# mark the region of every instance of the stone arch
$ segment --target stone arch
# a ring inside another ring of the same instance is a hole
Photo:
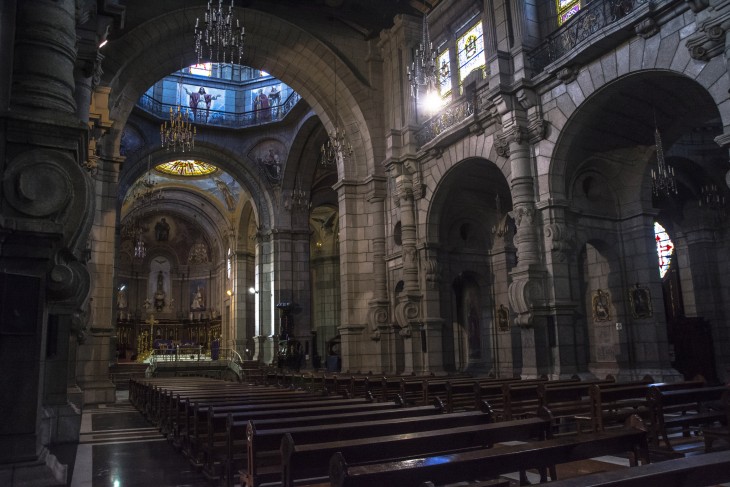
[[[341,178],[361,178],[368,174],[380,174],[384,169],[375,163],[375,152],[370,131],[381,124],[375,114],[370,113],[370,88],[356,65],[349,60],[357,48],[357,42],[352,42],[354,34],[337,23],[327,27],[337,31],[338,41],[330,45],[283,19],[256,10],[236,8],[237,14],[245,18],[247,46],[244,55],[244,63],[264,70],[285,82],[301,95],[329,131],[334,128],[334,95],[336,87],[337,111],[353,147],[355,164],[349,163],[337,169]],[[114,67],[101,83],[112,87],[111,116],[116,122],[110,142],[112,150],[119,147],[120,129],[126,122],[139,96],[157,80],[168,74],[197,61],[189,34],[193,30],[198,8],[179,8],[150,19],[136,28],[126,33],[105,51],[105,66],[110,65]],[[337,58],[336,74],[333,63],[333,56]],[[144,49],[153,45],[156,49]],[[383,148],[377,148],[379,154]]]
[[[565,194],[567,181],[573,167],[584,159],[575,155],[579,145],[588,146],[594,145],[607,151],[611,142],[620,148],[630,140],[649,149],[653,144],[654,114],[650,107],[656,108],[658,120],[656,124],[668,145],[700,119],[718,118],[722,122],[723,131],[727,131],[730,121],[722,118],[728,116],[717,109],[728,100],[728,87],[727,72],[718,56],[699,67],[694,61],[677,70],[659,63],[651,69],[642,69],[601,77],[602,83],[593,83],[590,76],[580,76],[574,81],[551,92],[558,107],[545,115],[552,127],[564,127],[561,131],[554,130],[549,139],[539,143],[538,166],[548,167],[548,184],[540,189],[541,194]],[[648,149],[641,162],[645,163],[654,153]],[[590,65],[585,68],[586,72],[601,68]],[[669,122],[661,116],[673,116],[675,120]],[[601,143],[595,138],[600,133],[604,139]],[[553,101],[544,98],[543,103]],[[540,164],[549,159],[549,164]]]

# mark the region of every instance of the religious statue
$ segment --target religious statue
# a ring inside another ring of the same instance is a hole
[[[164,277],[162,271],[159,271],[157,277],[157,287],[156,291],[154,295],[154,306],[157,311],[161,311],[164,310],[166,293],[164,291]]]
[[[122,287],[118,292],[117,299],[117,303],[118,309],[123,310],[121,309],[126,309],[128,305],[126,288]]]
[[[592,300],[593,314],[593,321],[609,321],[610,317],[609,302],[610,300],[608,292],[599,289],[594,292]]]
[[[191,310],[201,310],[205,309],[204,299],[199,285],[197,289],[193,296],[191,304]]]
[[[509,331],[509,310],[503,305],[505,304],[501,304],[497,311],[497,315],[498,327],[499,331]]]
[[[167,241],[169,237],[170,225],[166,222],[166,218],[162,217],[155,225],[155,233],[157,241]]]

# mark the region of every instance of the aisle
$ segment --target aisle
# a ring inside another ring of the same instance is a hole
[[[110,406],[88,407],[82,415],[81,433],[72,475],[70,487],[211,487],[203,475],[195,471],[183,456],[172,447],[156,428],[152,427],[128,401],[128,391],[117,391],[117,404]]]

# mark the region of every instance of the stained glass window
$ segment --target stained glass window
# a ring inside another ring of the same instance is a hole
[[[203,63],[190,66],[190,73],[196,75],[210,77],[212,73],[212,63]]]
[[[556,0],[556,3],[558,15],[558,25],[561,25],[565,22],[581,9],[581,0]]]
[[[439,54],[437,61],[439,68],[438,72],[439,84],[439,94],[442,98],[445,97],[451,93],[451,75],[449,51],[448,49]]]
[[[663,278],[668,270],[670,265],[674,247],[673,243],[663,226],[656,221],[654,225],[655,238],[657,247],[659,271],[661,279]]]
[[[457,56],[459,67],[459,80],[460,86],[469,74],[476,69],[483,69],[485,65],[484,43],[482,23],[478,22],[457,40]]]
[[[193,160],[175,160],[156,166],[155,169],[160,172],[178,176],[201,176],[211,174],[218,169],[214,166],[201,161]]]

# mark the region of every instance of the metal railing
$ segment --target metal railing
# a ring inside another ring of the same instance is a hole
[[[662,0],[593,0],[568,20],[557,30],[548,36],[547,40],[527,55],[529,65],[536,74],[543,71],[545,67],[554,62],[576,47],[580,43],[602,29],[623,19],[639,8],[647,4],[654,4]]]
[[[418,147],[421,147],[448,130],[464,121],[475,113],[475,100],[471,97],[462,97],[444,108],[431,118],[424,123],[422,128],[417,131],[415,135]]]
[[[149,367],[146,373],[148,377],[154,376],[158,370],[173,370],[184,369],[188,371],[199,369],[209,369],[213,367],[225,367],[232,370],[238,377],[242,377],[243,359],[235,349],[223,348],[216,350],[208,350],[199,345],[187,347],[179,345],[171,348],[154,349],[149,358]]]
[[[181,112],[186,113],[191,121],[197,125],[211,125],[232,128],[239,128],[262,125],[283,120],[302,98],[298,93],[293,92],[280,104],[274,105],[266,109],[241,112],[232,112],[217,110],[206,110],[204,103],[195,110],[196,118],[191,107],[181,105]],[[176,112],[179,105],[166,103],[151,97],[144,93],[137,102],[137,107],[158,118],[162,121],[169,120],[170,109]]]

